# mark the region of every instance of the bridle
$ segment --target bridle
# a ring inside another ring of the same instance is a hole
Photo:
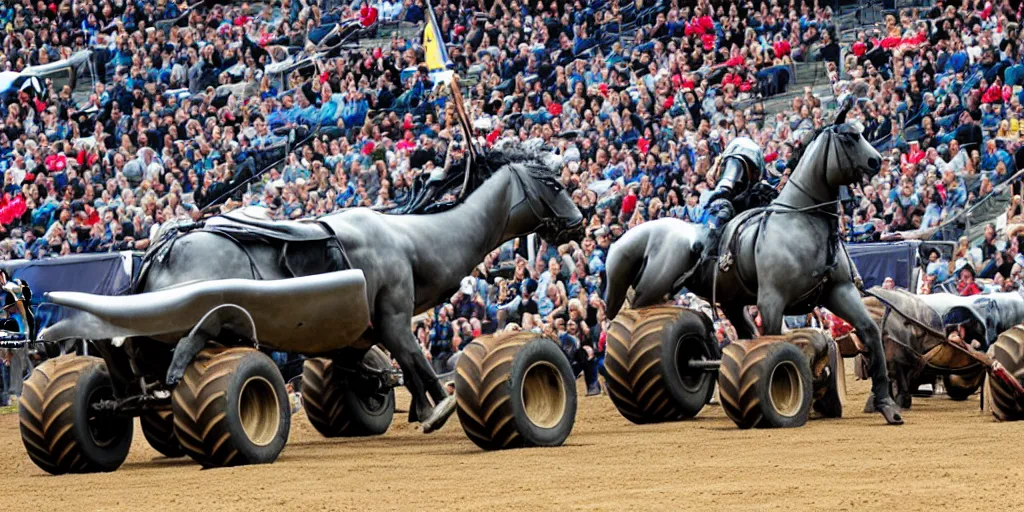
[[[799,208],[777,200],[772,204],[784,207],[784,211],[795,212],[805,212],[814,211],[838,217],[838,206],[842,200],[842,192],[846,185],[840,185],[839,190],[839,198],[833,200],[819,198],[798,181],[791,178],[786,183],[794,187],[814,202],[811,206]],[[824,178],[827,185],[830,158],[833,152],[837,152],[837,161],[839,157],[838,152],[842,152],[842,161],[851,162],[850,152],[846,145],[833,141],[839,134],[834,130],[838,125],[834,125],[822,131],[819,137],[823,135],[827,136],[824,149],[825,155],[823,169],[825,174]],[[837,207],[834,211],[824,210],[833,206]]]
[[[526,206],[538,221],[537,227],[522,233],[512,234],[513,237],[524,236],[532,232],[545,233],[557,233],[559,238],[571,235],[571,231],[578,227],[584,230],[584,219],[573,225],[569,225],[567,221],[556,214],[554,208],[546,204],[543,198],[536,194],[531,194],[529,185],[525,182],[526,178],[521,174],[524,170],[516,168],[509,168],[509,172],[513,177],[513,181],[516,185],[513,194],[513,203],[502,231],[506,230],[509,221],[520,207]],[[554,177],[534,178],[552,189],[557,193],[561,193],[565,189]],[[553,212],[551,216],[544,215],[544,205]],[[508,166],[523,165],[513,163]]]

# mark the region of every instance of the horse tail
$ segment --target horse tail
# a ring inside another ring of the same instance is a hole
[[[607,260],[606,269],[606,277],[607,287],[605,297],[607,319],[611,320],[615,317],[622,307],[625,301],[628,289],[638,281],[646,264],[646,256],[649,234],[649,230],[642,225],[625,233],[610,249]]]

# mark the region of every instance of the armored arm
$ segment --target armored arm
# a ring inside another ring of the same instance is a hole
[[[737,137],[729,143],[722,155],[721,172],[714,192],[709,196],[706,204],[710,206],[715,200],[724,199],[732,201],[738,193],[744,192],[748,184],[759,180],[764,166],[764,162],[762,150],[754,141],[747,137]]]
[[[744,167],[744,163],[742,159],[737,157],[726,157],[723,163],[723,170],[717,182],[716,187],[707,200],[708,205],[713,204],[716,200],[723,199],[732,200],[736,193],[737,185],[743,179]]]

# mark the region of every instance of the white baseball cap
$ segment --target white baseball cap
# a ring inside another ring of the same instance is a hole
[[[470,276],[466,276],[461,280],[460,289],[460,293],[467,295],[472,295],[475,290],[475,279]]]

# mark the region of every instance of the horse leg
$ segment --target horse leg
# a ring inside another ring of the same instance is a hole
[[[913,394],[912,384],[917,376],[916,372],[914,372],[905,365],[901,363],[898,367],[897,395],[896,397],[897,405],[901,408],[906,409],[910,409],[912,405],[912,392]]]
[[[634,287],[634,294],[630,304],[632,308],[637,309],[653,305],[662,304],[669,300],[669,295],[673,292],[678,280],[691,269],[695,262],[692,254],[681,249],[658,246],[648,258],[647,262],[642,267]]]
[[[760,286],[758,293],[757,305],[761,318],[762,324],[761,329],[763,335],[778,335],[782,334],[783,318],[786,304],[784,299],[777,291],[766,286]]]
[[[745,305],[739,305],[731,304],[722,308],[726,317],[732,324],[737,334],[740,339],[752,339],[758,335],[756,326]]]
[[[909,409],[911,401],[910,389],[911,375],[910,370],[899,361],[893,361],[888,364],[889,368],[888,372],[891,384],[894,388],[892,396],[897,406],[903,409]],[[873,401],[869,401],[869,404],[865,406],[865,413],[878,412],[874,407]]]
[[[454,411],[454,397],[448,397],[410,331],[411,315],[407,312],[392,312],[388,314],[381,314],[375,324],[377,335],[377,341],[383,345],[397,361],[402,370],[405,383],[412,397],[412,405],[409,412],[409,422],[421,422],[425,433],[435,430],[441,426]],[[432,406],[427,395],[428,391],[433,396],[437,405]]]
[[[827,288],[822,298],[822,304],[832,312],[852,325],[867,348],[869,365],[868,369],[872,380],[872,394],[868,399],[877,411],[881,413],[888,423],[896,425],[902,424],[903,420],[895,403],[890,396],[890,384],[880,331],[865,307],[855,286],[849,282],[843,282]]]

